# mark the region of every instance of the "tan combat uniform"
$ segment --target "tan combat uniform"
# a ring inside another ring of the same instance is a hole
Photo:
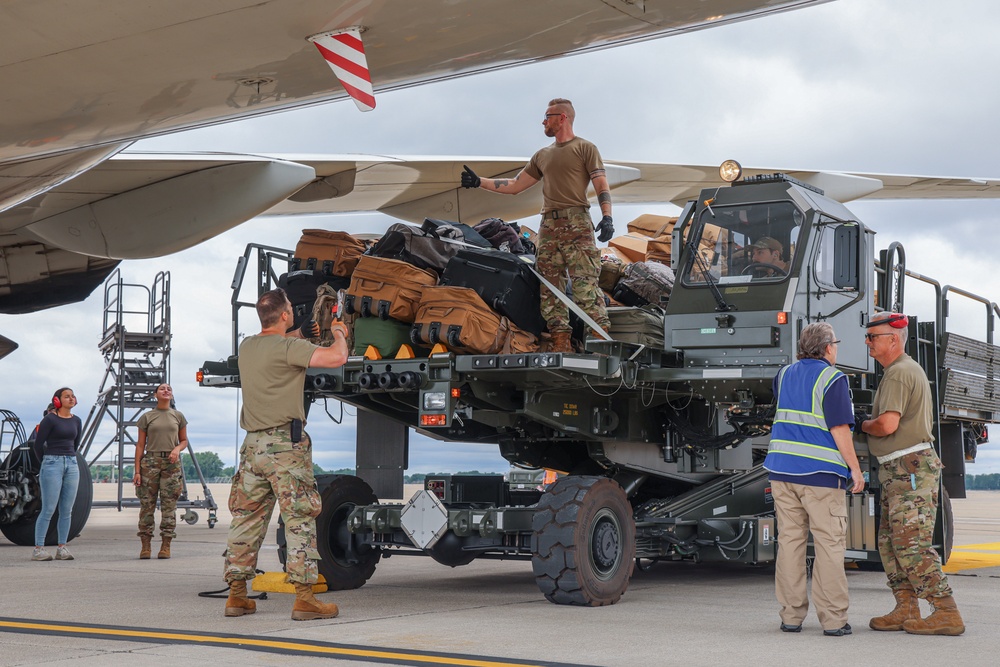
[[[257,335],[245,339],[239,349],[239,367],[244,400],[241,415],[241,425],[247,432],[240,454],[239,466],[232,482],[229,506],[233,516],[225,559],[224,575],[227,582],[254,578],[258,555],[276,500],[285,525],[288,558],[286,564],[289,581],[311,585],[318,580],[318,558],[315,518],[321,512],[321,500],[314,480],[310,440],[304,432],[299,443],[291,442],[290,423],[293,419],[304,420],[303,390],[306,369],[316,346],[304,340],[273,335]]]
[[[942,573],[940,555],[931,547],[939,497],[940,476],[943,466],[932,446],[932,407],[929,383],[923,369],[911,358],[904,353],[887,367],[874,397],[873,418],[889,411],[899,412],[901,416],[897,430],[886,437],[868,436],[870,451],[879,461],[878,475],[882,490],[878,545],[890,590],[913,590],[919,598],[930,599],[953,595],[946,576]]]
[[[158,498],[161,512],[160,538],[176,538],[176,507],[183,485],[182,465],[180,461],[170,463],[169,454],[178,444],[180,430],[186,427],[187,421],[183,414],[177,410],[156,408],[143,414],[138,421],[137,428],[146,432],[145,448],[140,463],[140,485],[135,489],[140,502],[140,510],[137,535],[152,537],[155,525],[155,513]]]

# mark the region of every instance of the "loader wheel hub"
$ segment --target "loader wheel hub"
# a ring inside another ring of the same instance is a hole
[[[604,516],[596,522],[591,543],[593,560],[597,570],[603,574],[613,570],[621,555],[620,531],[612,517]]]

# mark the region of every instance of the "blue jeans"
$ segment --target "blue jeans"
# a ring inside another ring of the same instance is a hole
[[[75,502],[79,481],[79,469],[76,456],[57,456],[47,455],[43,457],[39,478],[41,488],[42,508],[35,525],[35,546],[44,546],[46,535],[54,512],[58,508],[58,520],[57,524],[58,544],[65,544],[69,537],[72,510]]]

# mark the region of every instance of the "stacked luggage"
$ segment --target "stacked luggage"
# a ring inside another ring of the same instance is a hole
[[[297,327],[310,312],[322,330],[318,343],[328,345],[330,320],[335,316],[337,299],[342,307],[341,318],[353,320],[349,348],[354,355],[396,356],[405,344],[407,354],[426,356],[433,345],[440,344],[457,353],[527,352],[536,349],[544,324],[540,314],[539,281],[524,261],[510,252],[493,249],[490,242],[471,227],[429,219],[420,227],[403,224],[393,224],[373,247],[363,250],[364,243],[344,233],[305,230],[296,250],[295,270],[280,279],[295,304]],[[493,236],[509,248],[511,236],[492,226]]]
[[[394,357],[402,352],[425,357],[433,346],[442,345],[451,352],[474,354],[521,353],[537,350],[546,327],[540,312],[540,282],[532,267],[530,232],[498,219],[487,219],[475,227],[428,219],[419,227],[402,223],[391,225],[373,247],[346,233],[304,229],[289,273],[279,279],[295,308],[296,327],[309,315],[321,325],[320,344],[330,344],[329,323],[335,316],[351,322],[350,351],[355,355]],[[620,253],[610,253],[602,259],[600,286],[613,301],[609,311],[613,338],[650,346],[663,345],[663,316],[661,308],[673,286],[674,275],[669,266],[655,262],[633,261]],[[652,239],[663,235],[659,220]]]

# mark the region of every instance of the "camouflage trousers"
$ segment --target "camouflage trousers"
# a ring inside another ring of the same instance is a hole
[[[940,472],[944,466],[932,448],[906,455],[880,465],[878,471],[881,488],[881,511],[878,546],[887,577],[887,583],[891,590],[913,590],[922,599],[950,596],[952,592],[946,576],[942,570],[940,557],[932,545],[934,528],[939,498]]]
[[[171,463],[167,457],[160,457],[158,453],[145,453],[140,462],[140,484],[136,489],[136,494],[140,502],[140,508],[137,536],[153,536],[155,525],[155,511],[158,498],[161,512],[160,537],[176,538],[176,507],[183,485],[182,466],[181,462]]]
[[[568,276],[572,286],[573,301],[599,325],[607,329],[610,325],[602,292],[598,285],[600,270],[600,254],[595,244],[593,228],[589,211],[580,209],[571,211],[568,219],[562,218],[558,219],[544,218],[540,227],[536,267],[540,274],[557,287],[565,287]],[[543,285],[541,291],[541,313],[550,333],[571,331],[568,308]]]
[[[276,501],[284,523],[287,546],[286,571],[291,582],[314,584],[318,579],[318,555],[315,517],[321,513],[321,501],[314,478],[310,439],[303,433],[302,442],[292,444],[288,430],[271,429],[267,431],[248,432],[241,449],[239,466],[232,483],[229,505],[233,518],[230,527],[225,558],[224,575],[226,582],[254,578],[260,546],[265,536]]]

